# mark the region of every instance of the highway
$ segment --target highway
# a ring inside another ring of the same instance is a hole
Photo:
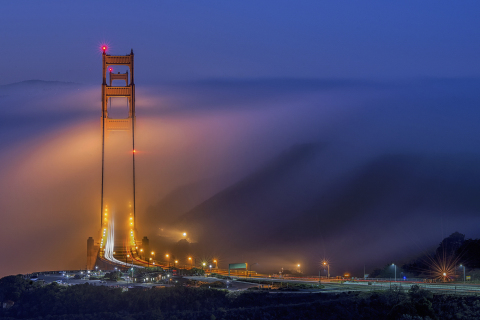
[[[135,287],[142,287],[151,288],[151,287],[166,286],[167,287],[171,285],[167,285],[159,283],[136,283],[128,282],[123,280],[115,281],[111,281],[79,279],[75,279],[72,277],[68,278],[60,273],[56,274],[51,274],[39,275],[36,281],[40,280],[44,280],[47,285],[53,282],[58,282],[62,285],[72,285],[87,284],[97,286],[124,287],[130,288]],[[236,281],[228,281],[228,290],[231,291],[241,290],[245,290],[251,287],[258,287],[258,284],[240,282]],[[221,281],[225,282],[227,281],[211,277],[199,277],[183,277],[189,279],[205,282],[210,282]]]
[[[318,281],[296,279],[262,278],[255,278],[233,277],[229,280],[206,276],[184,276],[183,278],[204,282],[211,282],[220,281],[225,283],[229,291],[244,290],[254,287],[270,287],[275,283],[281,283],[284,288],[289,284],[312,284],[312,289],[302,289],[296,292],[311,292],[330,293],[353,292],[369,292],[381,290],[397,289],[408,290],[414,285],[419,285],[422,289],[426,289],[438,294],[480,295],[480,284],[466,284],[452,283],[438,284],[420,283],[401,281],[384,282],[360,281],[356,282],[348,281],[343,282],[335,281],[326,281],[322,280],[321,285],[324,287],[317,289]],[[63,285],[73,285],[89,283],[89,285],[119,287],[147,287],[170,286],[159,283],[134,283],[123,280],[113,281],[74,279],[72,276],[68,278],[59,272],[58,274],[46,274],[38,276],[38,280],[44,280],[46,284],[58,281]],[[272,290],[270,292],[274,293],[283,291]]]
[[[429,290],[435,293],[464,294],[480,295],[480,284],[447,283],[424,283],[401,281],[383,281],[379,282],[371,281],[343,281],[322,279],[321,284],[325,287],[315,291],[322,292],[337,292],[360,291],[369,291],[396,289],[408,290],[414,285],[418,285],[420,288]],[[286,279],[263,277],[248,278],[240,277],[231,277],[243,281],[256,281],[274,283],[282,283],[285,285],[289,283],[295,283],[312,284],[312,288],[319,283],[317,280]]]
[[[319,283],[318,278],[284,278],[260,276],[246,277],[232,276],[228,278],[222,274],[219,278],[208,274],[204,276],[185,276],[182,278],[205,282],[209,282],[220,281],[226,284],[228,290],[244,290],[254,287],[261,287],[268,288],[273,286],[278,287],[280,284],[285,289],[291,284],[306,284],[308,288],[302,288],[299,292],[326,292],[335,293],[356,291],[359,292],[368,292],[393,289],[409,290],[414,285],[418,285],[420,288],[429,290],[435,293],[444,294],[453,294],[480,295],[480,284],[450,283],[428,283],[405,281],[383,281],[363,280],[349,281],[334,279],[321,279],[322,288],[316,287]],[[168,284],[160,283],[134,283],[125,280],[113,281],[78,279],[73,278],[74,273],[83,276],[95,276],[97,272],[86,273],[80,274],[80,271],[68,271],[69,278],[63,272],[44,274],[39,274],[38,280],[44,280],[46,284],[56,281],[64,285],[88,284],[121,287],[139,287],[168,286]],[[270,292],[283,292],[274,290]]]
[[[67,285],[71,285],[86,284],[98,286],[102,285],[105,286],[110,286],[114,287],[121,286],[143,286],[150,287],[154,285],[160,285],[158,284],[151,284],[135,283],[129,282],[122,280],[116,282],[114,281],[95,280],[81,279],[75,279],[72,277],[68,278],[59,273],[60,274],[53,274],[39,275],[37,280],[44,280],[46,284],[52,283],[57,281],[61,283],[58,284]]]

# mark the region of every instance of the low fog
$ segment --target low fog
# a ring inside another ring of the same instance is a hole
[[[480,181],[480,141],[478,131],[479,79],[420,79],[391,82],[296,79],[248,80],[216,80],[168,83],[151,86],[136,84],[136,170],[137,232],[150,239],[150,247],[160,254],[174,252],[182,265],[186,254],[196,255],[197,260],[218,258],[220,268],[236,262],[256,263],[254,270],[271,273],[301,264],[304,272],[317,275],[322,259],[329,259],[331,275],[348,272],[361,276],[365,264],[367,272],[386,263],[400,263],[440,243],[443,238],[456,231],[466,234],[467,239],[479,237]],[[3,255],[0,276],[35,271],[85,268],[86,262],[86,240],[90,235],[97,239],[100,225],[101,155],[101,86],[35,80],[0,86],[0,148],[1,152],[0,237]],[[117,184],[113,165],[106,174],[110,184]],[[182,240],[182,232],[187,232],[187,243]],[[129,164],[117,163],[118,169]]]

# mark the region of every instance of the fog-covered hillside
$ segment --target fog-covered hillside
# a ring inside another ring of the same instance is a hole
[[[225,80],[167,83],[151,86],[137,85],[136,167],[137,171],[137,229],[141,237],[148,236],[157,253],[172,251],[182,232],[188,232],[189,250],[200,258],[219,257],[221,267],[228,263],[244,261],[255,263],[258,270],[275,271],[301,263],[304,271],[316,273],[321,259],[329,258],[333,273],[352,272],[405,258],[435,245],[453,231],[465,233],[468,238],[478,237],[479,181],[478,163],[480,146],[477,115],[479,79],[419,79],[395,82],[279,79],[271,80]],[[0,131],[2,173],[0,203],[4,220],[0,232],[5,254],[12,255],[14,249],[6,245],[12,238],[23,243],[24,255],[4,264],[4,272],[28,271],[28,260],[41,261],[42,269],[78,268],[85,264],[85,241],[89,236],[98,237],[100,204],[101,141],[100,130],[100,87],[52,82],[27,81],[0,87],[0,108],[4,114]],[[57,249],[44,253],[44,246],[53,246]],[[56,252],[65,252],[60,259]]]

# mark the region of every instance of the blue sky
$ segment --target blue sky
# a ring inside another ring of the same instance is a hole
[[[147,82],[212,78],[361,78],[391,79],[415,77],[475,77],[479,75],[480,32],[479,3],[474,1],[201,1],[85,1],[18,1],[4,2],[0,12],[2,72],[1,84],[31,79],[56,80],[96,84],[99,77],[100,57],[98,47],[103,41],[110,44],[112,54],[126,54],[134,47],[137,66],[137,82]]]

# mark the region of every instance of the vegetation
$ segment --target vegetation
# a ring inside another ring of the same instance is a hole
[[[226,288],[226,284],[224,282],[220,281],[213,281],[215,282],[204,283],[200,284],[200,287],[203,288]]]
[[[193,276],[201,276],[205,275],[205,270],[204,270],[200,268],[194,268],[190,269],[181,269],[181,273],[182,275]]]
[[[120,280],[123,274],[121,271],[111,271],[113,272],[106,273],[103,278],[106,280],[111,281],[115,281]]]
[[[220,279],[228,280],[232,280],[232,277],[223,275],[222,274],[212,273],[211,272],[210,276],[213,277]]]
[[[271,281],[265,280],[261,280],[253,278],[249,279],[250,278],[243,279],[243,278],[239,281],[246,282],[255,283],[265,285],[270,285],[274,289],[286,290],[290,291],[294,291],[302,289],[319,289],[324,288],[324,286],[320,284],[316,283],[303,283],[287,282]]]
[[[435,279],[439,281],[449,281],[462,280],[465,266],[466,276],[470,276],[473,281],[480,281],[480,271],[475,269],[480,269],[480,239],[465,239],[465,235],[458,232],[455,232],[441,241],[436,249],[424,253],[401,266],[396,266],[396,275],[397,279],[404,278],[414,278]],[[395,269],[392,265],[388,264],[381,268],[373,270],[370,274],[369,278],[395,278]]]
[[[141,277],[147,274],[154,273],[159,273],[164,272],[164,269],[160,267],[147,267],[145,268],[134,268],[133,273],[133,277]],[[129,271],[125,273],[125,275],[130,276],[132,275],[131,271]]]
[[[153,319],[281,319],[411,319],[476,319],[480,317],[480,299],[474,296],[435,295],[416,286],[405,292],[397,289],[381,292],[332,294],[324,293],[297,294],[283,293],[272,294],[265,291],[252,291],[230,292],[225,290],[183,287],[176,287],[157,289],[132,290],[125,292],[118,288],[86,285],[64,286],[54,283],[42,287],[19,276],[11,276],[0,279],[0,298],[2,302],[14,302],[12,307],[0,309],[0,318],[7,319]]]

